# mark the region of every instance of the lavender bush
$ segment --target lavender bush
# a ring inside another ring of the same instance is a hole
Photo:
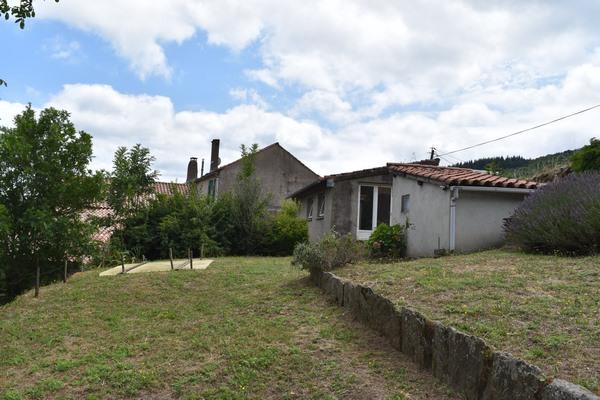
[[[540,189],[525,200],[505,225],[508,242],[528,251],[546,253],[558,253],[568,255],[580,255],[596,253],[600,252],[600,172],[587,172],[578,174],[572,174],[557,182],[549,184]]]

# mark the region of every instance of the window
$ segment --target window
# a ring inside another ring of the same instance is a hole
[[[323,218],[325,214],[325,193],[320,193],[318,196],[318,213],[317,217],[319,218]]]
[[[401,196],[401,213],[405,214],[409,212],[409,207],[410,195],[408,194]]]
[[[216,191],[216,179],[210,179],[208,183],[208,196],[211,197],[215,197]]]
[[[307,200],[307,218],[308,220],[312,220],[313,212],[313,198],[311,198]]]
[[[363,240],[368,239],[376,226],[383,223],[389,224],[391,215],[391,188],[387,186],[360,185],[359,190],[358,219],[358,227],[357,238]]]
[[[359,230],[371,231],[373,228],[373,210],[374,188],[373,186],[360,186],[359,209]]]
[[[377,206],[377,226],[383,223],[388,224],[390,223],[391,205],[391,188],[387,187],[378,187]]]

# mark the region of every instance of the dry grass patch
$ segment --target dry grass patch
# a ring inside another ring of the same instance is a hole
[[[484,338],[497,349],[510,352],[543,368],[548,375],[570,380],[600,394],[600,257],[569,258],[565,257],[529,255],[503,250],[496,250],[473,254],[388,264],[361,264],[346,267],[336,271],[338,275],[369,286],[398,304],[412,306],[432,318]]]
[[[227,258],[218,260],[207,270],[98,277],[98,270],[76,275],[66,285],[58,284],[42,288],[40,300],[27,294],[0,309],[0,399],[96,399],[100,398],[263,399],[451,399],[453,395],[429,376],[417,371],[413,365],[376,335],[355,323],[308,282],[306,274],[290,267],[288,258]]]

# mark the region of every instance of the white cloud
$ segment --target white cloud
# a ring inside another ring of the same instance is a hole
[[[239,157],[239,144],[258,143],[261,147],[278,141],[318,173],[325,174],[354,170],[381,165],[393,161],[408,161],[425,158],[430,146],[436,146],[442,153],[501,136],[572,112],[592,102],[600,91],[600,67],[585,65],[572,70],[562,81],[536,89],[494,89],[480,94],[476,101],[463,99],[439,112],[398,112],[382,117],[352,117],[353,110],[341,107],[346,122],[333,129],[326,129],[313,122],[279,112],[266,110],[255,104],[242,104],[221,113],[205,111],[176,111],[169,97],[125,94],[105,85],[67,85],[46,104],[70,110],[76,128],[86,130],[94,136],[94,167],[110,169],[113,152],[118,146],[142,143],[157,157],[156,167],[161,170],[164,179],[184,179],[187,162],[190,156],[209,158],[211,138],[220,138],[222,143],[221,158],[225,164]],[[447,157],[449,161],[495,155],[510,155],[537,156],[584,145],[592,136],[596,136],[600,109],[509,139]],[[0,101],[0,116],[4,124],[24,108],[23,104]],[[501,108],[497,104],[514,106]]]
[[[394,2],[359,0],[308,0],[300,2],[284,2],[277,0],[220,1],[176,0],[163,2],[103,0],[80,0],[57,5],[50,2],[40,3],[40,16],[60,20],[84,30],[95,32],[113,44],[118,53],[129,60],[131,67],[143,78],[153,74],[169,78],[171,70],[163,49],[165,43],[179,43],[194,38],[198,31],[206,32],[209,43],[238,51],[256,42],[264,65],[248,72],[249,76],[276,87],[287,84],[299,84],[307,88],[335,92],[342,98],[350,91],[358,89],[390,92],[388,102],[405,104],[490,85],[524,85],[540,77],[562,74],[570,68],[589,61],[590,50],[597,48],[600,35],[592,15],[600,15],[600,5],[582,1],[568,2],[487,2],[469,1],[432,3],[428,1]]]

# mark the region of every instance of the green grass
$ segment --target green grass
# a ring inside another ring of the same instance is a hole
[[[530,255],[502,250],[495,250],[472,254],[387,264],[357,264],[337,270],[336,274],[370,286],[399,305],[410,305],[436,320],[442,321],[464,331],[480,336],[497,349],[510,352],[541,367],[548,375],[567,379],[600,393],[600,257],[569,258],[565,257]]]
[[[104,277],[98,277],[98,270],[77,274],[67,283],[42,287],[40,299],[34,299],[29,293],[0,308],[0,400],[29,399],[171,398],[192,399],[337,399],[341,398],[422,399],[454,398],[451,393],[396,352],[377,335],[361,327],[308,282],[306,274],[291,267],[287,258],[225,258],[218,260],[206,271],[183,271]]]

